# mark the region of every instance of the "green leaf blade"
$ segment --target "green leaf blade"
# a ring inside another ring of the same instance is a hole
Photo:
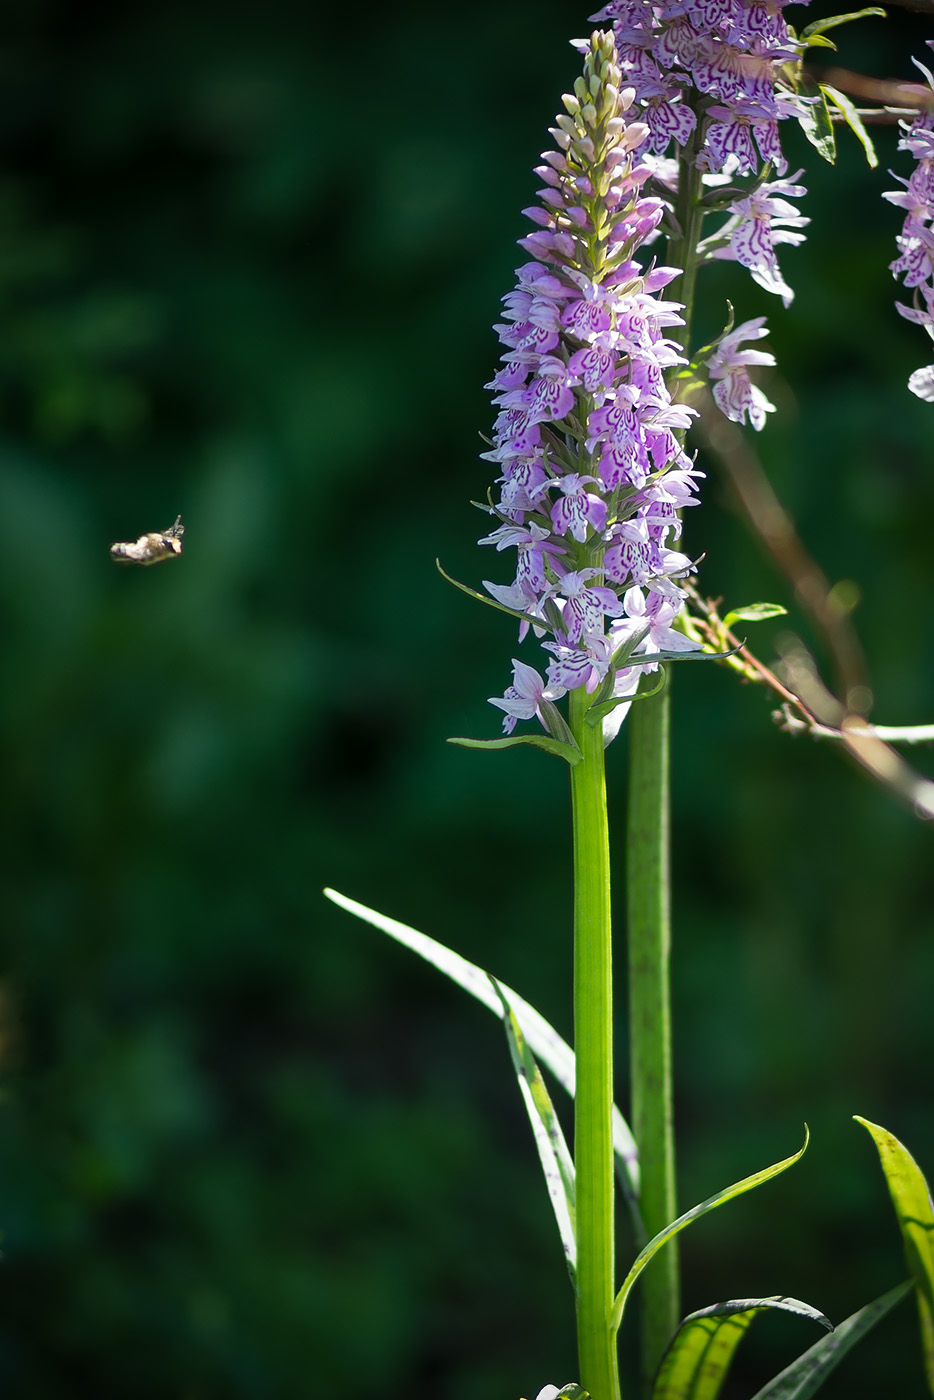
[[[638,1255],[620,1289],[615,1302],[612,1322],[614,1329],[618,1329],[627,1297],[637,1277],[655,1254],[671,1239],[690,1224],[730,1200],[772,1179],[798,1162],[806,1150],[810,1137],[805,1124],[805,1141],[797,1152],[779,1162],[746,1177],[703,1201],[673,1221],[653,1238]]]
[[[725,615],[723,621],[725,627],[732,627],[736,621],[758,622],[787,615],[787,609],[779,604],[759,602],[732,609]]]
[[[870,168],[878,167],[878,159],[873,142],[854,104],[838,89],[826,83],[821,85],[823,91],[843,115],[846,122],[862,145]]]
[[[834,164],[836,157],[836,143],[826,97],[819,85],[805,74],[802,79],[802,87],[807,97],[814,99],[801,111],[797,119],[805,136],[827,163]]]
[[[877,1322],[911,1290],[911,1281],[901,1284],[856,1312],[836,1327],[832,1334],[822,1338],[756,1393],[752,1400],[809,1400],[847,1353]]]
[[[519,1021],[500,984],[491,978],[491,983],[502,1004],[504,1024],[520,1091],[532,1129],[548,1193],[552,1206],[572,1284],[576,1278],[577,1253],[575,1168],[564,1135],[540,1071],[522,1033]]]
[[[929,1389],[934,1396],[934,1206],[926,1179],[911,1154],[896,1137],[884,1128],[854,1114],[856,1121],[866,1128],[875,1143],[901,1231],[906,1258],[917,1293],[924,1367]]]
[[[505,614],[543,631],[553,632],[553,627],[541,616],[531,616],[500,602],[494,598],[478,591],[449,575],[440,564],[440,560],[436,559],[435,563],[438,571],[443,578],[460,592],[487,607]]]
[[[576,747],[546,735],[533,733],[506,737],[490,740],[481,740],[462,737],[450,737],[447,742],[454,745],[470,749],[497,751],[523,745],[534,747],[554,756],[560,757],[572,766],[580,762],[581,758],[580,750]]]
[[[809,1305],[796,1299],[780,1296],[773,1296],[757,1299],[731,1300],[693,1313],[683,1320],[662,1361],[652,1393],[652,1400],[717,1400],[735,1351],[754,1319],[764,1311],[775,1309],[810,1318],[829,1330],[833,1330],[829,1319]]]
[[[327,887],[324,896],[344,911],[374,927],[433,966],[502,1020],[503,1007],[494,990],[488,973],[435,939]],[[576,1069],[574,1052],[565,1040],[535,1008],[504,982],[497,983],[507,997],[532,1052],[573,1099],[575,1093]],[[631,1214],[637,1239],[642,1243],[646,1234],[638,1208],[640,1173],[637,1147],[630,1129],[618,1108],[613,1106],[613,1142],[619,1183]]]
[[[871,17],[886,17],[886,11],[880,7],[872,6],[857,11],[821,19],[810,24],[803,29],[801,33],[802,39],[809,39],[817,35],[821,35],[831,29],[856,20]]]

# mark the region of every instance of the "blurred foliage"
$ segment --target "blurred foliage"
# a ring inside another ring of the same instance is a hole
[[[55,0],[0,5],[0,462],[4,908],[0,1032],[5,1087],[0,1115],[0,1387],[19,1400],[284,1397],[335,1386],[348,1398],[518,1396],[573,1375],[573,1324],[565,1274],[501,1031],[452,987],[320,900],[325,882],[443,939],[517,986],[568,1034],[570,949],[566,798],[560,766],[526,750],[492,756],[445,748],[445,735],[496,733],[486,698],[505,686],[514,629],[443,585],[433,561],[474,582],[492,567],[474,548],[488,467],[478,461],[499,296],[509,288],[537,153],[578,61],[566,43],[587,21],[564,2],[388,7],[328,16],[294,0],[235,7],[208,0],[80,7]],[[931,834],[830,749],[776,731],[768,699],[709,666],[675,676],[676,1011],[682,1203],[688,1205],[795,1148],[807,1118],[813,1146],[796,1170],[698,1228],[685,1247],[685,1311],[739,1295],[791,1293],[842,1319],[904,1272],[883,1180],[853,1111],[887,1125],[934,1171]],[[708,278],[700,329],[717,330],[729,295],[740,319],[768,312],[780,369],[768,387],[779,408],[759,444],[772,478],[831,577],[853,579],[882,723],[930,722],[934,705],[934,615],[931,610],[932,413],[903,387],[930,347],[892,308],[896,211],[880,201],[897,137],[884,129],[874,174],[850,139],[833,171],[793,136],[791,162],[807,165],[809,242],[782,259],[798,297],[788,313],[728,267]],[[713,476],[687,530],[706,590],[734,606],[766,597],[793,608],[754,636],[766,659],[784,624],[816,642]],[[827,1396],[923,1395],[913,1317],[903,1307],[827,1385]],[[841,63],[877,76],[910,78],[931,21],[901,13],[839,34]],[[767,1318],[731,1377],[729,1395],[746,1395],[811,1341],[804,1323]],[[182,511],[188,529],[184,560],[156,570],[114,570],[108,543],[167,526]],[[610,751],[614,819],[624,811],[625,752]]]

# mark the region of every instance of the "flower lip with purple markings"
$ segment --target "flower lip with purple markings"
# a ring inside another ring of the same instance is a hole
[[[774,366],[776,360],[770,352],[740,348],[743,341],[759,339],[766,334],[765,317],[758,317],[743,323],[722,337],[713,353],[706,361],[710,377],[714,381],[713,396],[718,406],[727,418],[741,424],[748,418],[751,426],[759,432],[764,425],[766,413],[774,411],[774,407],[759,388],[753,385],[749,379],[748,368],[753,365]]]

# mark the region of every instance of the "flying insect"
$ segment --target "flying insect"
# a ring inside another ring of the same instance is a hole
[[[133,563],[145,566],[156,564],[181,555],[183,551],[182,538],[185,530],[180,514],[172,526],[163,532],[152,532],[142,535],[134,542],[115,542],[110,548],[110,555],[117,563]]]

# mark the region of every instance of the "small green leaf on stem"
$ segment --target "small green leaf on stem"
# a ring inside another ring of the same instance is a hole
[[[825,83],[820,86],[824,93],[842,113],[848,125],[863,146],[869,167],[874,169],[879,163],[872,140],[856,108],[849,98],[835,87]]]
[[[448,574],[441,565],[440,561],[436,559],[436,567],[441,576],[454,587],[467,596],[494,610],[499,611],[542,630],[551,632],[555,629],[541,616],[531,617],[520,610],[511,608],[457,580]]]
[[[723,623],[726,628],[730,628],[738,621],[758,622],[781,616],[787,615],[787,609],[778,604],[768,603],[756,603],[730,610],[723,619]]]
[[[650,698],[660,693],[667,683],[667,672],[663,668],[659,681],[649,690],[640,690],[633,695],[619,697],[593,704],[589,708],[586,715],[586,721],[592,727],[596,727],[606,715],[610,713],[620,705],[632,703]]]
[[[824,160],[831,164],[835,163],[836,153],[835,138],[825,95],[818,84],[805,73],[800,81],[805,95],[813,100],[803,107],[797,118],[802,130],[810,143],[815,147]]]
[[[451,737],[446,741],[451,744],[471,749],[492,750],[499,750],[521,745],[529,745],[562,758],[572,766],[582,761],[579,748],[542,734],[524,734],[492,740],[481,740],[462,737]]]
[[[809,40],[831,29],[856,20],[871,17],[886,17],[886,11],[879,7],[871,6],[858,11],[834,16],[818,20],[805,27],[801,34],[801,38]]]
[[[648,664],[653,661],[717,661],[727,659],[737,654],[745,644],[745,642],[732,648],[719,652],[710,651],[700,648],[682,651],[661,651],[650,654],[644,657],[631,658],[626,665]]]

